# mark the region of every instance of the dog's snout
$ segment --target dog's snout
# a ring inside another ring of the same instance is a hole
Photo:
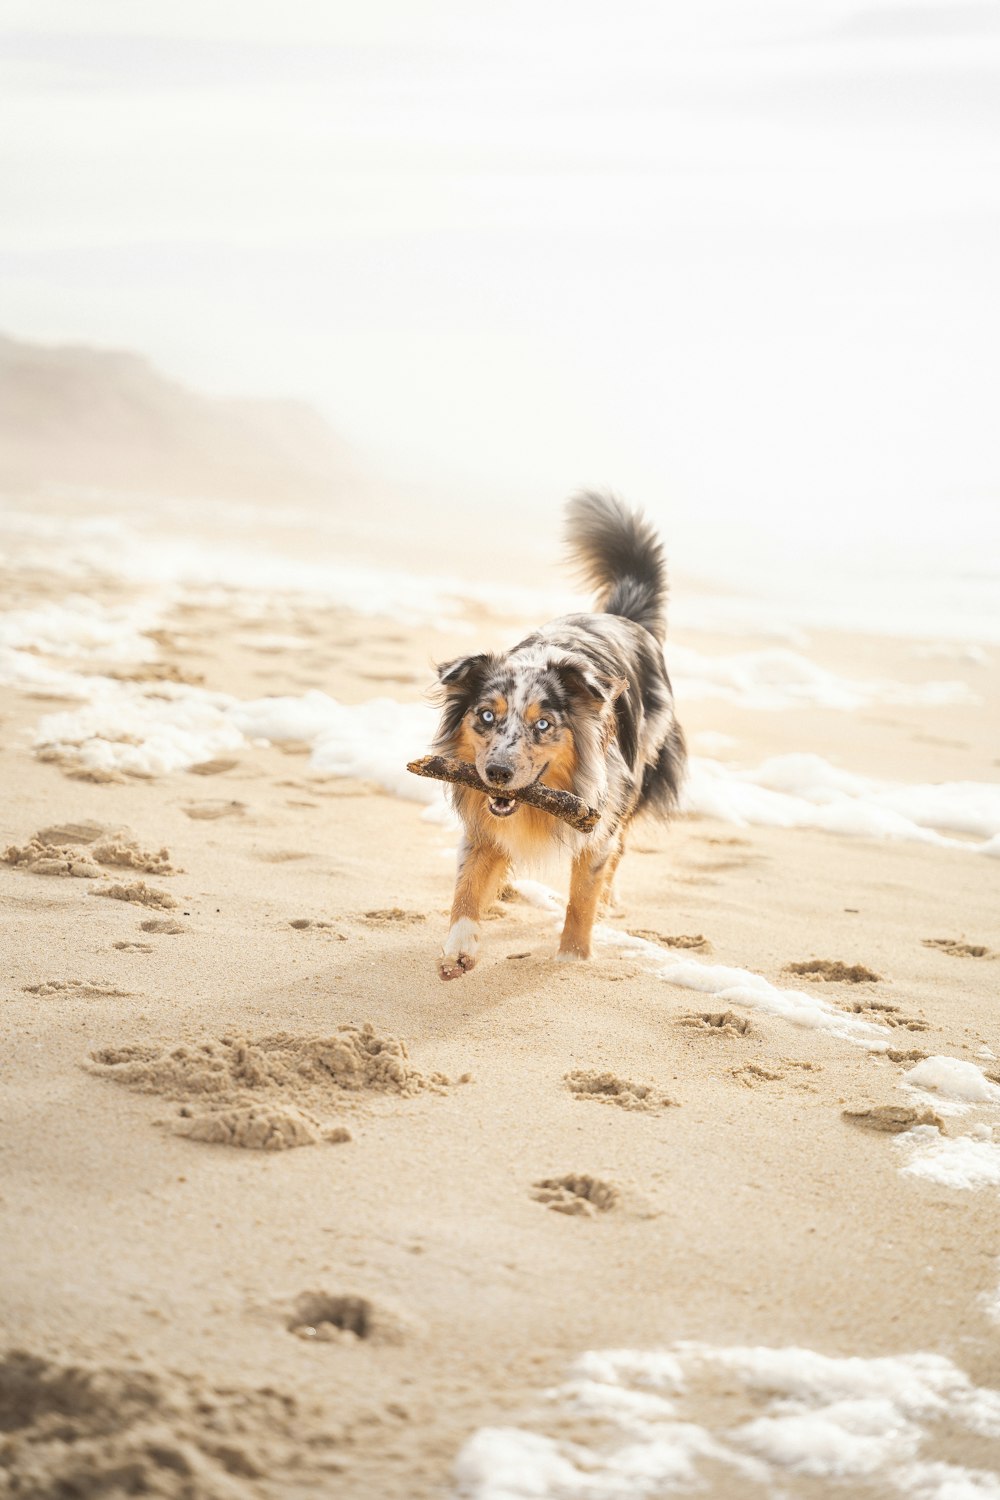
[[[513,770],[508,766],[495,762],[486,764],[486,774],[489,781],[497,785],[507,785],[513,778]]]

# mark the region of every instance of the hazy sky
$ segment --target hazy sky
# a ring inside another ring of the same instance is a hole
[[[150,354],[167,372],[209,391],[304,395],[321,406],[338,429],[400,472],[547,505],[582,483],[608,483],[672,515],[677,529],[732,535],[750,517],[766,530],[871,544],[884,535],[1000,534],[1000,6],[996,3],[705,3],[452,3],[448,0],[168,0],[5,0],[0,27],[0,327],[21,336],[128,346]]]

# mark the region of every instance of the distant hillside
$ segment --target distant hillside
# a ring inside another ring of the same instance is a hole
[[[146,360],[134,354],[75,346],[45,347],[0,336],[0,490],[33,490],[53,484],[164,495],[257,499],[337,497],[357,488],[359,464],[318,413],[305,403],[267,400],[220,400],[199,395],[161,376]]]

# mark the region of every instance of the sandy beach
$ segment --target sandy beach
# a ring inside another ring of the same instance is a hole
[[[995,648],[813,631],[797,640],[674,627],[678,712],[694,752],[688,804],[671,826],[639,825],[592,963],[555,964],[560,871],[526,872],[486,923],[479,967],[457,985],[437,980],[457,840],[435,786],[407,784],[404,761],[427,748],[429,664],[474,645],[508,644],[539,618],[529,597],[476,598],[474,552],[452,539],[445,569],[387,542],[378,592],[371,552],[299,521],[233,524],[272,572],[228,574],[219,518],[52,500],[4,510],[0,771],[3,787],[3,1325],[1,1491],[14,1495],[465,1497],[664,1495],[700,1482],[708,1495],[990,1496],[1000,1493],[1000,1145],[997,715],[1000,657]],[[539,610],[570,586],[532,561]],[[442,574],[469,581],[464,599],[441,585]]]

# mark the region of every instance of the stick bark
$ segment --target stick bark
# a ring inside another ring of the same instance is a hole
[[[577,831],[590,832],[600,820],[601,810],[590,807],[579,797],[570,792],[545,786],[537,782],[517,790],[503,791],[488,786],[482,781],[473,765],[453,757],[437,755],[428,755],[407,763],[407,768],[412,774],[465,786],[489,796],[504,796],[532,806],[566,823]]]

